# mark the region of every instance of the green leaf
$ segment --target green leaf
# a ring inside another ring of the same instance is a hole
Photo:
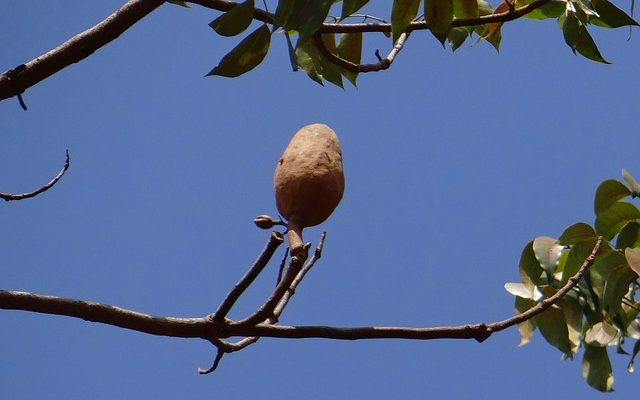
[[[598,257],[591,268],[590,273],[592,288],[598,297],[600,306],[609,316],[613,316],[621,311],[621,302],[623,298],[629,290],[629,285],[637,278],[637,274],[630,268],[624,255],[616,251],[611,251],[602,256]]]
[[[253,20],[254,6],[254,0],[249,0],[238,4],[222,15],[210,23],[209,26],[222,36],[234,36],[239,34],[246,30]]]
[[[298,46],[302,45],[308,41],[312,35],[316,33],[326,18],[334,0],[280,0],[276,10],[274,27],[282,27],[287,31],[294,30],[299,32]]]
[[[344,88],[342,80],[341,68],[335,64],[329,61],[318,53],[320,63],[322,71],[323,78],[337,86],[341,88]],[[335,34],[322,34],[321,39],[328,50],[334,54],[336,54],[336,49]],[[314,46],[312,42],[309,42],[309,45]]]
[[[637,340],[634,345],[634,346],[631,358],[627,368],[628,372],[633,373],[635,369],[634,365],[634,361],[636,357],[640,352],[640,340]]]
[[[606,347],[593,346],[585,343],[585,350],[583,359],[582,372],[584,378],[591,387],[603,392],[612,392],[614,380],[611,364],[608,355]]]
[[[447,39],[453,51],[457,50],[466,40],[471,34],[469,27],[454,27],[450,29]]]
[[[453,13],[455,18],[463,19],[470,18],[474,18],[479,16],[479,8],[477,0],[453,0]]]
[[[575,54],[576,52],[591,60],[608,64],[610,63],[603,58],[591,36],[582,22],[578,18],[575,12],[567,10],[558,20],[559,25],[563,32],[565,41]]]
[[[489,3],[484,0],[477,0],[479,13],[480,16],[485,15],[489,15],[493,13],[493,8]]]
[[[616,28],[624,26],[637,26],[638,24],[635,20],[622,10],[607,0],[591,0],[591,4],[599,16],[594,18],[590,18],[590,23],[601,27],[612,28]]]
[[[447,38],[451,23],[453,19],[453,0],[425,0],[424,5],[424,9],[425,19],[433,35],[444,45]]]
[[[628,264],[631,269],[638,275],[640,275],[640,251],[630,248],[626,248],[625,251],[625,257]]]
[[[569,341],[571,344],[571,354],[576,354],[580,347],[583,330],[583,313],[577,297],[565,296],[557,303],[563,312],[567,323],[568,337]]]
[[[592,238],[580,242],[572,246],[571,250],[570,250],[565,264],[561,281],[561,285],[566,284],[569,278],[576,274],[586,259],[590,254],[594,247],[596,242],[596,238]]]
[[[190,7],[185,1],[175,0],[167,0],[168,3],[170,3],[186,8],[190,8]]]
[[[541,277],[544,270],[536,258],[533,248],[533,241],[530,241],[525,247],[522,252],[519,264],[519,270],[522,283],[530,290],[533,296],[535,287],[544,283]]]
[[[593,228],[587,223],[579,222],[568,227],[562,234],[558,240],[560,244],[565,245],[572,245],[582,241],[596,237],[596,234]]]
[[[607,346],[612,343],[617,339],[619,334],[617,329],[610,324],[606,322],[602,321],[597,323],[590,328],[586,331],[584,341],[590,345],[603,347]]]
[[[548,275],[552,275],[555,271],[562,254],[563,246],[558,244],[558,240],[554,238],[542,236],[544,237],[539,237],[534,240],[532,245],[535,256],[539,263]]]
[[[355,32],[353,33],[347,33],[342,35],[337,47],[337,53],[339,57],[357,64],[361,63],[362,44],[363,36],[362,32]],[[346,71],[342,71],[342,73],[355,87],[358,73]]]
[[[566,356],[571,357],[572,353],[572,345],[569,336],[566,319],[562,310],[556,306],[552,306],[534,318],[541,333],[548,343],[560,350]]]
[[[522,346],[530,342],[536,329],[535,319],[531,318],[518,324],[518,329],[521,336],[521,340],[518,346]],[[515,307],[518,314],[520,314],[531,308],[537,304],[537,302],[532,300],[519,297],[516,297],[515,303]]]
[[[597,216],[595,223],[596,232],[604,237],[605,239],[610,240],[623,229],[627,223],[640,218],[640,212],[637,207],[630,203],[624,202],[616,202]]]
[[[565,12],[566,8],[566,2],[562,0],[552,0],[537,8],[523,17],[533,19],[539,19],[558,18]],[[523,6],[531,3],[531,1],[526,1],[516,0],[516,7],[519,8]]]
[[[631,193],[627,187],[619,181],[610,179],[603,182],[599,185],[596,191],[594,205],[595,214],[598,214],[604,211],[619,200],[620,200],[631,195]]]
[[[619,249],[623,249],[629,247],[635,248],[636,247],[640,247],[640,224],[637,222],[629,222],[620,232],[617,237],[616,248]]]
[[[633,198],[638,197],[640,197],[640,185],[635,179],[627,170],[623,168],[622,170],[622,174],[625,181],[631,192],[631,194]]]
[[[270,45],[271,33],[268,26],[264,24],[246,37],[233,49],[226,55],[222,59],[219,64],[206,75],[208,76],[215,75],[229,77],[237,77],[251,70],[261,63],[267,54]]]
[[[342,5],[341,20],[351,15],[359,10],[366,4],[367,4],[369,0],[344,0]]]
[[[300,46],[296,49],[297,63],[307,74],[310,78],[321,85],[323,85],[321,66],[319,61],[320,57],[317,53],[317,49],[309,42]]]
[[[395,42],[398,38],[407,28],[410,23],[416,18],[421,0],[394,0],[392,8],[391,20],[393,40]]]

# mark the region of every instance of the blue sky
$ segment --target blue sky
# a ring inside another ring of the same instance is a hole
[[[427,32],[415,32],[390,70],[359,77],[359,88],[322,87],[290,69],[283,37],[274,37],[270,54],[259,68],[237,79],[203,77],[239,39],[218,37],[207,25],[219,13],[196,6],[189,10],[167,4],[92,56],[26,91],[27,113],[12,99],[0,102],[0,167],[3,171],[0,192],[26,192],[45,183],[63,165],[65,148],[71,150],[72,168],[55,189],[32,200],[2,204],[0,287],[104,302],[157,315],[200,316],[212,312],[266,243],[269,234],[251,223],[256,214],[276,214],[271,184],[275,163],[292,135],[303,125],[319,121],[334,127],[342,142],[347,186],[342,202],[328,222],[304,235],[315,244],[322,230],[329,232],[323,257],[300,287],[280,321],[285,324],[352,326],[369,325],[431,326],[495,321],[513,315],[513,300],[502,284],[518,279],[517,262],[524,245],[538,235],[558,236],[566,226],[578,221],[593,222],[593,193],[603,179],[620,177],[621,167],[639,175],[637,130],[640,47],[636,31],[628,42],[628,30],[591,30],[610,66],[572,55],[554,21],[517,20],[504,27],[501,54],[485,43],[447,51]],[[4,368],[0,378],[0,394],[8,398],[223,398],[227,399],[334,398],[538,398],[540,393],[586,399],[605,397],[582,381],[580,359],[566,361],[537,334],[532,343],[519,349],[517,329],[500,332],[481,344],[471,341],[358,341],[264,339],[244,351],[227,356],[213,376],[198,376],[196,368],[210,366],[215,349],[204,341],[157,337],[63,317],[4,311],[0,313],[0,347]],[[94,24],[121,5],[121,1],[88,1],[8,2],[0,15],[0,69],[6,70],[35,57]],[[260,304],[273,287],[281,251],[232,313],[231,317],[241,318]],[[626,358],[614,357],[616,391],[607,398],[629,398],[637,392],[637,376],[626,373]],[[375,48],[388,49],[388,42],[371,38],[365,54],[371,62]],[[387,17],[390,11],[379,2],[370,10]]]

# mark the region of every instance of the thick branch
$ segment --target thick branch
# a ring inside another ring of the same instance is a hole
[[[48,52],[28,62],[0,75],[0,100],[15,96],[73,63],[79,62],[116,38],[133,25],[165,2],[162,0],[130,0],[119,9],[97,25],[75,36]]]
[[[115,39],[140,20],[164,3],[162,0],[129,0],[126,4],[97,25],[75,36],[48,52],[26,63],[7,71],[0,76],[0,100],[15,96],[19,97],[22,107],[26,109],[20,95],[27,89],[66,67],[87,57],[97,50]],[[455,27],[480,25],[495,22],[504,22],[513,20],[521,17],[545,4],[551,0],[537,0],[516,10],[466,19],[455,19],[450,26]],[[366,23],[358,24],[326,23],[320,28],[320,33],[379,32],[391,32],[391,25],[387,23]],[[221,0],[194,0],[189,2],[220,11],[227,11],[235,6],[236,2]],[[254,13],[254,19],[273,25],[274,15],[257,8]],[[407,33],[417,30],[424,30],[429,29],[428,23],[422,21],[410,23]]]
[[[509,10],[504,12],[485,15],[473,18],[459,19],[454,19],[451,24],[452,27],[474,26],[497,22],[508,22],[519,18],[543,6],[551,0],[536,0],[529,4],[511,11]],[[392,32],[391,23],[354,23],[350,24],[338,23],[326,23],[322,25],[320,32],[325,33],[382,32]],[[418,30],[426,30],[431,29],[426,21],[417,21],[409,24],[406,32],[412,32]]]
[[[154,316],[110,305],[74,299],[55,297],[24,292],[0,290],[0,308],[5,309],[22,310],[48,314],[63,315],[82,319],[88,321],[102,323],[155,335],[176,337],[209,339],[216,330],[216,325],[205,318],[185,318],[163,317]]]
[[[266,323],[255,325],[221,322],[214,322],[212,318],[189,318],[157,317],[113,306],[73,299],[68,299],[22,292],[0,290],[0,309],[11,309],[70,316],[90,321],[103,323],[146,333],[163,336],[200,338],[211,341],[232,336],[288,338],[321,338],[347,340],[370,339],[408,339],[421,340],[444,339],[475,339],[479,341],[485,340],[494,332],[502,330],[536,316],[557,302],[573,288],[593,263],[602,242],[602,238],[598,238],[590,255],[586,258],[578,272],[555,294],[524,313],[494,323],[422,328],[402,327],[361,327],[291,326],[273,325]]]
[[[67,149],[65,163],[59,173],[50,181],[36,190],[28,193],[18,194],[0,193],[0,198],[6,201],[10,201],[21,200],[34,197],[48,190],[54,186],[62,177],[66,172],[70,165],[70,157]]]

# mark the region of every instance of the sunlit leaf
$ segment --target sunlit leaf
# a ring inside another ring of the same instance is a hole
[[[640,197],[640,185],[635,179],[627,170],[623,168],[622,170],[622,174],[625,181],[631,192],[632,197]]]
[[[206,76],[215,75],[229,77],[236,77],[250,71],[262,62],[269,49],[271,34],[269,27],[265,24],[254,31],[239,43],[233,50],[223,57],[218,66],[210,71]]]
[[[616,180],[611,179],[603,182],[599,185],[596,191],[594,206],[595,213],[598,214],[604,211],[619,200],[631,195],[631,193],[627,187],[622,183]]]
[[[625,257],[630,268],[638,275],[640,275],[640,251],[630,248],[626,248],[625,251]]]
[[[585,240],[596,237],[596,234],[594,230],[589,224],[580,222],[575,224],[574,224],[567,228],[558,239],[559,243],[563,245],[572,245]]]
[[[367,4],[369,0],[343,0],[342,7],[341,18],[343,19],[351,15],[359,10],[366,4]]]
[[[393,39],[394,43],[398,38],[407,28],[410,23],[416,18],[421,0],[394,0],[393,3],[391,17]]]
[[[603,392],[609,392],[613,390],[614,377],[610,361],[606,347],[593,346],[585,343],[585,349],[582,368],[583,377],[591,387]]]
[[[619,334],[617,329],[608,323],[604,322],[598,322],[586,331],[584,341],[590,345],[599,346],[607,346],[612,343],[616,340]]]
[[[481,16],[484,15],[488,15],[493,13],[493,8],[487,1],[483,0],[477,0],[478,6],[479,15]]]
[[[628,222],[634,221],[640,218],[640,212],[636,206],[627,202],[616,202],[604,211],[598,214],[595,223],[596,232],[607,240],[611,240],[615,235],[619,233]]]
[[[253,20],[254,6],[254,0],[247,0],[246,2],[240,3],[210,23],[209,26],[222,36],[234,36],[241,33],[247,29]]]
[[[320,27],[325,20],[332,4],[334,0],[280,0],[276,10],[274,27],[283,27],[286,31],[294,30],[299,32],[298,46],[307,42],[311,37]]]
[[[572,353],[572,345],[569,336],[566,319],[562,310],[555,306],[552,306],[534,318],[541,333],[548,343],[555,347],[565,355],[571,357]]]
[[[337,47],[337,52],[338,56],[348,61],[358,64],[361,62],[362,45],[363,37],[362,32],[356,32],[352,33],[347,33],[342,35]],[[355,87],[358,74],[354,72],[342,71],[342,73]]]
[[[615,28],[625,26],[636,26],[639,24],[625,12],[607,0],[590,0],[591,3],[598,16],[590,19],[590,23],[602,27]]]
[[[609,62],[603,58],[591,36],[582,22],[578,18],[575,12],[571,12],[567,10],[558,20],[558,23],[562,30],[566,42],[574,53],[578,53],[591,60],[608,64]]]
[[[522,283],[533,293],[535,286],[538,286],[544,283],[541,277],[544,270],[536,258],[533,248],[533,241],[530,241],[525,247],[522,252],[519,264],[519,271]]]
[[[425,19],[429,26],[429,28],[434,36],[444,45],[447,38],[451,23],[453,19],[453,0],[425,0],[424,5],[424,9]]]
[[[515,296],[536,301],[542,300],[543,294],[536,288],[532,291],[526,286],[521,283],[508,282],[504,284],[505,290],[511,294]]]
[[[591,268],[590,273],[592,288],[598,297],[601,308],[610,315],[614,315],[621,311],[621,300],[628,292],[630,283],[636,279],[637,275],[629,266],[624,255],[616,251],[611,251],[602,256],[598,257]]]
[[[533,242],[533,250],[537,260],[544,270],[549,274],[553,274],[555,270],[563,250],[563,246],[558,244],[558,240],[554,238],[544,236],[536,238]]]

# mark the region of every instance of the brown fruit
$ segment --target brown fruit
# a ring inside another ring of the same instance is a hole
[[[277,207],[281,215],[288,220],[290,248],[293,255],[303,246],[302,235],[302,228],[319,225],[329,217],[342,198],[345,184],[344,180],[341,147],[337,136],[333,130],[324,124],[312,124],[304,127],[295,134],[279,160],[274,177],[274,187]]]

